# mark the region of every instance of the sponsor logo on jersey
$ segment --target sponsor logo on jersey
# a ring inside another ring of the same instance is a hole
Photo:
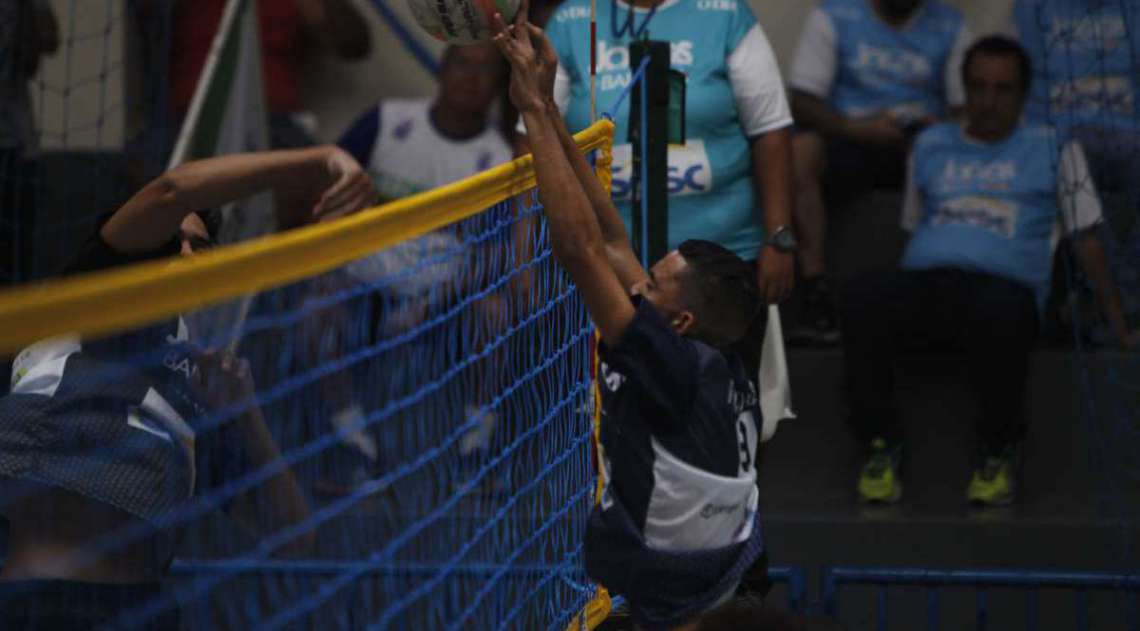
[[[1112,53],[1128,44],[1128,28],[1122,15],[1116,14],[1095,15],[1091,13],[1077,18],[1054,16],[1049,29],[1048,41],[1057,42],[1063,47],[1072,52],[1091,53]]]
[[[709,519],[715,516],[729,514],[734,512],[741,508],[741,504],[737,503],[720,505],[712,503],[706,503],[702,508],[700,512],[700,517],[704,519]]]
[[[697,0],[697,11],[720,11],[733,12],[737,11],[737,2],[734,0]]]
[[[597,70],[599,77],[599,86],[602,91],[618,89],[624,89],[629,83],[631,78],[630,59],[630,54],[628,46],[623,44],[612,44],[604,40],[599,40],[597,54]],[[692,40],[680,40],[671,43],[671,66],[675,68],[684,68],[694,65],[694,46]]]
[[[884,73],[910,82],[928,79],[933,71],[931,60],[922,55],[910,51],[879,47],[865,42],[860,42],[851,61],[851,67],[858,72]]]
[[[571,6],[558,11],[554,18],[558,22],[564,22],[569,20],[582,19],[589,19],[590,15],[589,7],[579,6]]]
[[[691,139],[684,145],[669,145],[668,152],[667,191],[670,196],[695,195],[707,193],[713,186],[713,175],[710,160],[703,141],[699,139]],[[613,150],[613,176],[611,193],[615,199],[626,200],[630,198],[632,187],[632,148],[630,144],[616,145]]]
[[[1018,172],[1016,163],[1011,160],[988,162],[976,160],[962,161],[951,158],[946,164],[941,175],[942,186],[955,188],[970,185],[975,185],[985,189],[1006,191],[1010,189],[1012,181],[1016,179]]]
[[[1006,238],[1014,238],[1018,212],[1017,205],[993,198],[980,196],[969,196],[951,200],[938,207],[931,220],[934,226],[955,225],[968,225],[986,230]]]
[[[1092,113],[1109,112],[1119,114],[1130,115],[1134,112],[1135,98],[1132,83],[1128,76],[1092,76],[1079,78],[1073,81],[1062,82],[1052,85],[1050,91],[1050,105],[1054,115],[1059,116],[1075,113]]]

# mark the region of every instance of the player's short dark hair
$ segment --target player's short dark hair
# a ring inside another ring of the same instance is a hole
[[[1021,44],[1008,36],[1000,35],[990,35],[977,40],[966,52],[960,69],[963,85],[968,84],[968,72],[974,58],[979,55],[1012,57],[1017,61],[1020,71],[1020,82],[1023,93],[1028,93],[1032,80],[1032,62],[1027,52]]]
[[[736,254],[718,244],[703,240],[688,240],[679,245],[678,250],[688,265],[687,277],[681,280],[688,306],[698,318],[693,337],[719,347],[727,347],[743,337],[760,308],[760,298],[753,269]]]

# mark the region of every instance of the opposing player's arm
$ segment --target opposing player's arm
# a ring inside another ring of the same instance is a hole
[[[503,24],[501,16],[496,15],[497,34],[494,41],[512,65],[510,96],[524,118],[532,151],[540,198],[543,203],[555,255],[576,283],[605,342],[616,346],[636,315],[627,290],[623,287],[607,257],[601,230],[591,204],[562,147],[547,110],[549,87],[542,78],[549,75],[543,61],[533,48],[525,10],[521,10],[510,31]]]
[[[607,259],[626,291],[648,277],[632,248],[627,232],[609,193],[603,188],[594,171],[572,138],[554,101],[550,99],[547,104],[547,117],[558,138],[564,153],[587,197],[599,226]],[[553,54],[547,43],[547,50]]]
[[[100,235],[107,244],[118,252],[129,253],[150,251],[164,244],[176,233],[183,219],[192,212],[213,208],[265,191],[295,187],[302,182],[312,189],[315,202],[311,209],[312,219],[325,219],[342,216],[366,206],[375,200],[375,191],[370,180],[353,158],[335,146],[323,146],[308,149],[227,155],[183,164],[156,178],[120,207],[102,227]],[[310,208],[302,207],[289,210],[297,217],[284,217],[283,225],[303,223]]]

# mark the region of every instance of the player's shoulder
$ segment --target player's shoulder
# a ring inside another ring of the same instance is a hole
[[[427,111],[430,107],[432,99],[425,97],[416,97],[414,98],[388,98],[381,101],[376,108],[377,113],[383,117],[414,114]]]
[[[1022,123],[1017,132],[1022,141],[1028,143],[1046,145],[1052,148],[1059,149],[1073,141],[1072,137],[1059,131],[1055,126],[1042,123]]]
[[[552,15],[546,27],[548,30],[554,28],[562,28],[577,23],[588,24],[590,17],[590,4],[589,0],[565,0]]]
[[[914,151],[916,155],[924,151],[957,143],[961,140],[962,136],[961,124],[956,122],[942,122],[931,126],[922,131],[914,140]]]

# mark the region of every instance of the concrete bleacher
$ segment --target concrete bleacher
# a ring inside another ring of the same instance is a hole
[[[761,482],[767,544],[773,564],[809,568],[809,602],[818,598],[816,568],[827,565],[953,568],[1025,568],[1133,572],[1140,562],[1132,549],[1140,539],[1140,467],[1140,456],[1128,452],[1140,423],[1140,357],[1112,352],[1080,352],[1071,348],[1042,348],[1033,358],[1028,391],[1028,431],[1018,503],[1006,508],[983,509],[968,507],[964,494],[975,459],[974,425],[979,409],[964,380],[962,360],[941,354],[905,357],[899,371],[897,405],[906,423],[908,446],[904,474],[904,500],[892,508],[865,506],[856,501],[855,482],[863,453],[847,429],[842,350],[791,348],[788,359],[797,419],[782,424],[762,455]],[[860,273],[896,266],[906,236],[898,226],[900,194],[878,191],[831,215],[829,266],[838,286]],[[891,629],[925,628],[924,595],[913,589],[909,599],[892,593]],[[873,628],[873,593],[867,588],[849,588],[848,612],[839,618],[853,628]],[[945,601],[943,628],[973,628],[973,592]],[[1070,598],[1044,598],[1040,628],[1072,628],[1073,614]],[[1024,628],[1024,598],[1015,605],[994,607],[990,628]],[[1093,600],[1092,619],[1113,625],[1088,628],[1123,628],[1118,599]]]

